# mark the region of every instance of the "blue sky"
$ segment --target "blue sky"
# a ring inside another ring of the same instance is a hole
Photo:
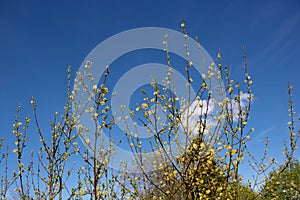
[[[72,77],[79,68],[85,57],[95,46],[109,37],[125,30],[141,27],[163,27],[180,31],[180,20],[185,17],[189,35],[193,37],[198,36],[200,42],[212,57],[216,57],[217,53],[220,49],[224,62],[228,65],[232,64],[232,73],[234,78],[241,79],[242,69],[242,45],[246,46],[248,55],[249,71],[253,79],[253,90],[255,97],[249,127],[254,127],[255,131],[250,146],[258,156],[262,154],[263,142],[266,135],[271,138],[270,154],[281,159],[281,143],[287,134],[288,109],[287,104],[287,84],[289,80],[294,86],[294,97],[296,111],[300,111],[300,69],[299,65],[300,45],[300,4],[299,0],[245,1],[240,0],[208,1],[176,1],[98,1],[94,0],[86,1],[36,1],[32,0],[24,1],[2,1],[0,3],[0,97],[1,101],[0,112],[0,136],[6,139],[8,145],[13,145],[13,136],[11,132],[16,108],[19,103],[24,107],[20,116],[25,117],[32,113],[29,102],[32,95],[36,97],[43,128],[47,126],[55,111],[62,111],[66,96],[66,75],[68,66],[73,66]]]

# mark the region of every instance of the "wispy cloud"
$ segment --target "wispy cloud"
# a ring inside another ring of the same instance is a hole
[[[251,33],[252,42],[255,46],[257,53],[254,57],[255,57],[259,64],[264,63],[264,65],[272,64],[271,65],[283,63],[289,60],[297,58],[295,54],[300,53],[300,40],[299,36],[300,26],[300,12],[297,12],[296,9],[292,9],[290,4],[285,1],[272,1],[272,3],[269,1],[262,1],[259,6],[254,7],[256,8],[251,8],[255,14],[251,15],[252,19],[249,23],[249,33]]]
[[[290,16],[284,20],[282,24],[279,24],[278,28],[271,34],[267,42],[268,43],[263,53],[266,55],[267,61],[269,61],[274,60],[274,57],[276,61],[280,60],[278,58],[282,59],[288,55],[283,52],[289,52],[287,53],[293,52],[290,50],[295,50],[295,48],[299,48],[300,40],[298,35],[296,33],[299,31],[295,31],[300,28],[300,13],[297,13]]]
[[[258,142],[259,143],[264,142],[267,134],[268,133],[274,130],[272,129],[274,128],[269,128],[267,129],[266,129],[258,133],[253,139],[254,140]]]
[[[274,32],[269,40],[270,45],[265,49],[265,52],[268,53],[272,52],[279,49],[279,47],[282,47],[289,37],[294,31],[294,29],[298,28],[299,27],[300,19],[300,13],[297,13],[289,17],[285,20],[283,24],[281,24],[275,32]]]

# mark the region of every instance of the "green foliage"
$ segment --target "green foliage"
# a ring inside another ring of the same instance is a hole
[[[292,162],[287,165],[289,166],[280,166],[280,168],[279,169],[275,169],[269,174],[268,179],[263,187],[262,192],[261,192],[264,199],[278,199],[282,200],[287,199],[291,200],[294,199],[299,199],[300,197],[300,164],[298,160],[293,160]],[[282,169],[285,168],[284,170]]]

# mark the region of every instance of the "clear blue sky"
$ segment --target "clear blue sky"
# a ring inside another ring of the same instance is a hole
[[[32,95],[37,99],[42,126],[46,127],[54,112],[62,110],[65,100],[67,66],[73,66],[73,76],[79,68],[85,57],[95,46],[109,37],[122,31],[134,28],[152,26],[180,30],[180,20],[185,18],[190,37],[198,36],[201,43],[211,56],[215,57],[220,48],[225,63],[233,66],[233,77],[241,78],[242,68],[242,45],[246,46],[248,55],[249,69],[254,81],[253,90],[255,97],[249,127],[255,127],[255,134],[250,144],[258,156],[262,153],[263,141],[267,135],[271,138],[270,154],[280,159],[282,142],[287,134],[288,109],[287,104],[287,84],[289,80],[294,86],[295,110],[300,112],[300,67],[299,63],[300,47],[300,2],[296,0],[273,0],[261,1],[257,0],[245,1],[240,0],[182,1],[175,0],[169,1],[98,1],[94,0],[86,1],[82,0],[62,1],[41,1],[35,0],[20,1],[12,0],[8,1],[0,0],[0,137],[4,137],[9,145],[13,145],[13,136],[11,132],[15,111],[18,104],[23,105],[22,118],[31,114],[31,106],[29,102]]]

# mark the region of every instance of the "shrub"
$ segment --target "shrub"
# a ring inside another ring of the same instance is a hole
[[[17,167],[13,170],[8,164],[8,158],[10,150],[1,149],[2,153],[0,163],[4,168],[0,184],[0,199],[8,199],[9,191],[13,191],[15,199],[161,199],[271,199],[298,198],[299,192],[299,162],[293,160],[293,156],[296,149],[299,135],[295,130],[293,104],[290,84],[288,88],[290,117],[289,128],[290,133],[288,146],[284,149],[286,160],[278,170],[272,171],[264,181],[259,181],[258,177],[266,173],[275,162],[272,158],[271,165],[266,165],[268,139],[264,155],[259,162],[247,151],[247,144],[254,129],[247,127],[253,95],[251,87],[252,80],[248,71],[247,56],[243,53],[244,84],[240,84],[232,79],[229,67],[223,64],[222,58],[219,52],[214,62],[210,64],[207,73],[203,74],[196,96],[192,97],[190,93],[193,76],[191,72],[192,63],[188,57],[189,53],[186,47],[186,64],[185,68],[187,80],[186,87],[188,96],[183,99],[178,99],[174,94],[169,92],[172,87],[173,68],[167,46],[168,42],[166,37],[166,52],[167,62],[169,67],[164,85],[160,87],[154,79],[151,85],[154,92],[150,94],[143,90],[143,103],[130,111],[130,116],[124,116],[124,120],[130,118],[136,122],[142,123],[154,137],[143,143],[135,127],[129,127],[124,131],[132,151],[136,156],[136,169],[142,173],[133,173],[126,170],[126,162],[122,171],[116,171],[109,169],[108,164],[114,151],[112,141],[108,149],[103,145],[97,145],[104,130],[110,133],[115,124],[122,119],[115,119],[113,114],[109,114],[110,108],[107,102],[109,89],[106,85],[106,80],[109,75],[109,67],[107,67],[102,85],[93,82],[93,78],[90,70],[93,66],[89,60],[86,64],[86,72],[82,74],[78,72],[73,91],[71,87],[70,67],[68,71],[68,85],[66,106],[62,115],[56,113],[50,123],[51,133],[46,133],[40,128],[37,105],[32,97],[33,113],[32,121],[29,117],[22,120],[19,115],[22,106],[18,106],[13,132],[16,139],[14,152],[17,162]],[[32,152],[29,162],[24,156],[29,148],[25,146],[28,141],[28,129],[30,123],[34,123],[40,140],[40,148],[38,152]],[[239,171],[241,165],[248,155],[250,164],[257,173],[255,180],[246,186]],[[79,117],[84,111],[91,115],[91,123],[95,125],[92,141],[87,135],[87,128],[80,124]],[[217,81],[224,94],[224,99],[217,100],[212,97],[212,90],[209,86],[212,79]],[[155,155],[150,160],[142,154],[149,146]],[[89,97],[89,102],[80,102],[79,91],[84,91]],[[209,110],[213,105],[219,111],[211,115]],[[166,121],[159,120],[158,112],[164,113]],[[181,25],[185,40],[187,36],[184,22]],[[86,80],[94,84],[92,88],[88,88]],[[172,149],[170,144],[175,141],[176,150]],[[83,139],[82,143],[87,150],[80,145],[79,136]],[[261,191],[256,189],[262,185]],[[74,112],[70,112],[73,105]],[[149,172],[153,166],[155,170]],[[46,138],[51,134],[51,139]],[[187,43],[183,44],[188,47]]]

